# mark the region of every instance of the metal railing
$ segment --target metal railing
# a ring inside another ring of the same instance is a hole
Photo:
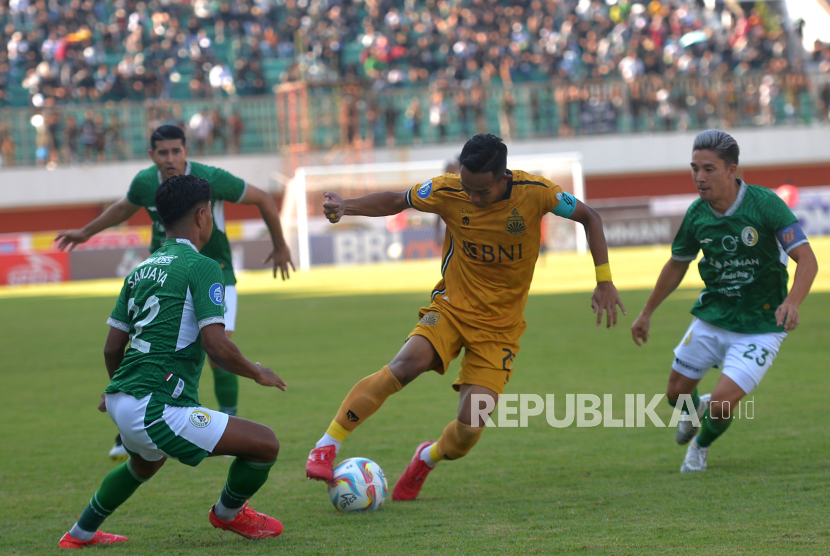
[[[631,82],[616,80],[572,82],[549,81],[525,83],[511,87],[479,87],[448,89],[391,89],[377,92],[367,83],[308,85],[302,93],[304,132],[290,141],[284,130],[286,106],[290,106],[288,117],[298,117],[296,104],[282,103],[272,95],[212,100],[154,101],[91,106],[70,105],[44,110],[9,108],[0,110],[0,155],[5,165],[52,165],[145,158],[151,129],[168,122],[186,127],[193,155],[278,152],[297,139],[308,149],[396,146],[456,142],[483,131],[499,134],[506,139],[579,136],[616,133],[665,132],[713,128],[723,129],[783,125],[810,125],[828,121],[830,98],[830,75],[811,73],[764,74],[750,73],[741,76],[680,78],[669,79],[648,75]],[[193,115],[203,110],[219,115],[216,132],[199,142],[187,126]],[[88,111],[99,117],[97,143],[79,131],[74,134],[66,132],[71,117],[81,127]],[[234,113],[244,125],[244,130],[229,123]]]

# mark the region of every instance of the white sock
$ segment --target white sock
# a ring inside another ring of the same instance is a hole
[[[234,508],[228,508],[222,503],[220,499],[214,506],[214,512],[218,517],[224,521],[232,521],[235,519],[242,507]]]
[[[337,451],[338,453],[341,446],[341,442],[336,440],[332,436],[327,433],[325,433],[321,439],[317,442],[315,447],[318,448],[334,445],[336,453]]]
[[[420,458],[428,467],[433,468],[436,466],[437,462],[433,461],[430,457],[431,445],[426,447],[422,450],[420,454]]]
[[[76,522],[69,532],[70,536],[76,539],[83,541],[89,541],[93,539],[95,535],[95,532],[89,532],[81,529]]]

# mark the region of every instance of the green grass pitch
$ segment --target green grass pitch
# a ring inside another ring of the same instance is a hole
[[[415,503],[393,503],[390,497],[380,512],[344,515],[333,510],[324,485],[304,478],[304,461],[352,384],[389,362],[413,326],[427,295],[399,295],[305,298],[261,294],[241,296],[237,340],[247,357],[267,364],[289,383],[287,394],[243,381],[240,415],[272,426],[281,442],[280,459],[251,505],[284,521],[282,537],[254,542],[211,528],[206,517],[224,482],[230,459],[212,458],[193,470],[172,460],[105,523],[104,530],[129,536],[126,545],[91,549],[113,554],[620,554],[811,554],[830,554],[830,445],[826,410],[830,353],[830,294],[812,294],[803,305],[801,327],[787,339],[774,366],[754,395],[755,419],[738,419],[710,451],[708,472],[687,477],[678,472],[686,448],[674,445],[674,430],[655,428],[550,428],[542,416],[531,419],[529,428],[489,429],[467,459],[439,464]],[[106,381],[102,351],[113,298],[0,299],[0,355],[2,438],[0,448],[0,554],[56,554],[58,538],[70,527],[113,464],[105,457],[115,434],[114,424],[95,408]],[[528,325],[508,393],[615,395],[618,402],[624,393],[663,394],[674,346],[689,323],[693,292],[680,291],[654,317],[651,342],[644,348],[634,346],[628,329],[647,292],[622,292],[630,313],[614,331],[594,327],[588,294],[531,296],[526,313]],[[450,388],[458,362],[444,377],[429,373],[395,396],[345,443],[339,459],[360,455],[377,461],[387,473],[391,488],[420,441],[435,439],[456,413],[457,395]],[[209,369],[202,380],[202,403],[216,407]],[[702,384],[701,392],[710,391],[719,373],[713,369]],[[657,412],[668,423],[671,408],[663,402]]]

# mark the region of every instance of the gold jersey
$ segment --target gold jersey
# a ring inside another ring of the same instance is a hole
[[[466,323],[485,330],[506,331],[525,326],[523,313],[540,248],[542,216],[556,208],[562,198],[562,188],[543,177],[520,171],[514,171],[502,199],[483,209],[473,205],[461,187],[459,175],[446,174],[413,187],[406,194],[407,203],[418,211],[438,214],[446,224],[447,229],[442,252],[442,279],[432,292],[432,303],[450,312]]]

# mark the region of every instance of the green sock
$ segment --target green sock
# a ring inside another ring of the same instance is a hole
[[[695,407],[697,408],[699,404],[699,399],[698,390],[699,389],[695,388],[691,395],[692,401]],[[667,398],[668,404],[675,408],[678,400],[673,401]],[[685,405],[684,407],[683,413],[686,414]]]
[[[109,516],[135,492],[138,487],[146,481],[135,473],[128,461],[112,470],[105,478],[100,488],[93,496],[77,523],[78,527],[84,531],[93,532],[97,531],[105,519]]]
[[[720,436],[726,431],[732,422],[732,418],[715,420],[711,419],[708,407],[702,419],[700,432],[695,439],[699,447],[708,447]]]
[[[691,395],[693,404],[695,408],[698,408],[700,401],[697,388],[695,388]]]
[[[239,388],[238,376],[222,369],[211,365],[213,371],[214,377],[215,394],[219,405],[219,411],[232,416],[236,415],[237,411]]]
[[[239,508],[258,491],[267,480],[270,470],[276,462],[264,463],[256,463],[238,457],[231,463],[226,484],[222,491],[220,499],[221,504],[228,508]]]

